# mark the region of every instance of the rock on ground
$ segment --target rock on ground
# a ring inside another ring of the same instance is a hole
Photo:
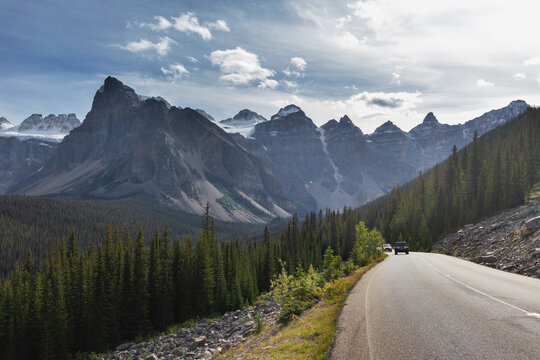
[[[212,359],[222,352],[238,345],[251,335],[257,326],[258,316],[262,324],[273,324],[277,319],[276,305],[267,297],[258,304],[253,307],[226,313],[219,320],[207,321],[203,320],[190,328],[182,328],[176,333],[161,336],[149,342],[139,343],[128,343],[117,346],[114,352],[101,355],[100,360],[123,360],[127,359],[160,360],[185,359],[189,360],[200,359]]]
[[[444,238],[435,244],[434,249],[443,253],[463,258],[482,264],[499,269],[533,277],[540,278],[540,200],[535,200],[518,207],[508,210],[473,225],[466,225],[455,233]]]

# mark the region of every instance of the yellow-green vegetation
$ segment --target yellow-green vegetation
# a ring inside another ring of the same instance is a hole
[[[366,271],[387,257],[383,254],[370,262],[369,264],[358,269],[348,276],[332,280],[331,282],[325,284],[320,295],[320,301],[311,309],[305,312],[299,317],[293,314],[292,320],[285,325],[277,324],[264,328],[260,335],[254,336],[241,346],[222,355],[222,359],[234,359],[238,358],[247,359],[281,359],[285,360],[292,359],[327,359],[330,348],[337,330],[335,323],[349,290],[353,287]],[[313,273],[305,277],[315,277]]]
[[[540,198],[540,183],[535,183],[529,193],[527,194],[526,199],[528,201],[532,201],[536,200]]]

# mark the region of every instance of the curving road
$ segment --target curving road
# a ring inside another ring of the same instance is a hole
[[[445,255],[425,253],[409,253],[390,256],[364,275],[351,292],[338,320],[338,331],[331,354],[331,359],[485,359],[540,359],[540,280],[501,271]]]

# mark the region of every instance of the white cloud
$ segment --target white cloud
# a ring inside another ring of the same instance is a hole
[[[305,71],[305,69],[307,65],[307,63],[303,58],[299,57],[294,57],[290,59],[291,64],[301,71]]]
[[[478,79],[476,82],[476,86],[479,88],[494,87],[495,84],[491,82],[487,81],[483,79]]]
[[[400,74],[393,72],[392,75],[392,80],[391,84],[394,84],[399,86],[400,84],[401,86]]]
[[[346,15],[346,16],[338,18],[337,21],[336,28],[338,29],[342,29],[346,23],[350,22],[352,19],[353,18],[349,15]]]
[[[537,85],[540,86],[540,73],[537,78]]]
[[[138,25],[141,27],[147,27],[154,31],[166,30],[172,28],[185,33],[190,33],[190,32],[198,34],[203,40],[208,41],[213,38],[212,33],[210,29],[218,31],[231,32],[227,24],[224,20],[217,20],[214,22],[209,22],[205,24],[200,24],[198,19],[193,13],[189,12],[176,17],[171,17],[172,21],[169,20],[162,16],[155,16],[154,18],[158,23],[142,23]]]
[[[535,56],[527,59],[523,61],[523,65],[527,66],[536,65],[540,65],[540,57]]]
[[[385,3],[378,1],[367,0],[369,1],[358,1],[354,3],[349,3],[348,7],[353,10],[353,14],[357,17],[363,20],[366,25],[374,31],[378,32],[380,30],[385,28],[391,21],[391,17],[388,11]]]
[[[358,47],[361,43],[359,39],[354,35],[347,31],[346,31],[339,37],[338,38],[338,42],[341,47],[345,49],[354,49]]]
[[[198,60],[196,58],[189,56],[186,57],[193,63],[198,63]]]
[[[255,81],[259,81],[259,87],[266,88],[275,88],[278,84],[276,80],[270,79],[276,73],[272,70],[262,67],[256,54],[248,52],[240,47],[234,49],[213,51],[210,55],[210,60],[213,65],[219,66],[223,75],[219,78],[237,85],[248,84]]]
[[[116,45],[120,48],[131,52],[138,52],[150,50],[156,50],[157,54],[163,56],[168,54],[171,49],[171,44],[177,44],[175,41],[168,37],[161,37],[159,42],[153,43],[146,39],[142,39],[138,41],[134,42],[129,42],[125,45]]]
[[[169,76],[172,80],[176,80],[190,73],[189,72],[182,64],[172,64],[167,67],[169,68],[161,67],[161,70],[163,74]]]
[[[208,27],[211,29],[219,31],[228,32],[230,32],[230,29],[227,24],[224,20],[217,20],[217,21],[212,23],[208,23]]]
[[[303,58],[299,57],[294,57],[290,59],[290,62],[293,68],[292,71],[290,67],[288,67],[282,72],[288,77],[304,77],[304,73],[307,66],[307,63]]]
[[[154,19],[158,20],[157,24],[146,23],[142,23],[138,26],[143,27],[147,27],[154,31],[166,30],[167,29],[171,27],[172,27],[172,23],[168,20],[162,16],[154,16]]]
[[[272,79],[265,79],[259,83],[258,88],[262,88],[263,89],[267,88],[274,89],[278,86],[278,82],[276,80]]]
[[[189,12],[185,14],[181,14],[179,17],[172,17],[173,21],[173,27],[177,30],[185,33],[192,32],[200,35],[203,40],[208,41],[212,39],[212,35],[210,30],[205,26],[200,25],[197,17],[195,17],[193,13]]]
[[[286,86],[291,89],[296,88],[298,85],[298,83],[294,81],[284,80],[283,82],[285,85]]]
[[[518,72],[513,75],[514,79],[519,80],[526,79],[526,75],[524,73]]]

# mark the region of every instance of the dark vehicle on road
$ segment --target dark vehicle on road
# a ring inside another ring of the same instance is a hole
[[[394,251],[396,255],[400,252],[404,252],[405,254],[409,254],[409,248],[406,242],[396,242],[394,246]]]

